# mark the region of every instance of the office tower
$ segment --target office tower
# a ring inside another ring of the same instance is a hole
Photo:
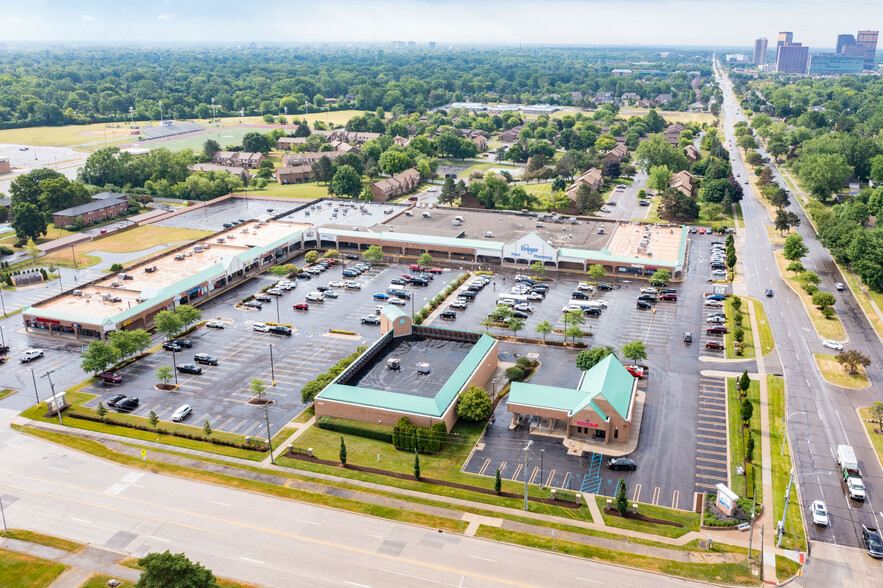
[[[844,49],[847,47],[856,45],[856,41],[854,35],[848,34],[841,34],[837,36],[835,53],[839,54],[843,54],[845,53]]]
[[[808,53],[809,48],[799,43],[790,43],[778,47],[776,71],[784,73],[791,73],[802,74],[806,73]]]
[[[777,40],[777,48],[786,44],[791,44],[793,41],[793,32],[779,32]]]
[[[809,66],[808,71],[809,75],[853,74],[861,74],[864,68],[864,56],[851,56],[842,54],[824,53],[818,53],[810,56]]]
[[[856,38],[857,45],[864,47],[865,51],[864,56],[864,70],[872,70],[875,62],[879,31],[863,30],[865,31],[858,31]]]
[[[768,40],[764,36],[755,40],[753,59],[753,64],[758,65],[763,65],[766,63]]]

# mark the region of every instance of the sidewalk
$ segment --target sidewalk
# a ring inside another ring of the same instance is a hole
[[[76,588],[80,586],[94,573],[107,575],[120,579],[137,582],[141,575],[140,571],[119,565],[117,562],[126,557],[122,554],[90,545],[78,552],[71,552],[34,543],[8,538],[0,538],[0,548],[44,559],[58,562],[70,567],[64,572],[51,584],[49,588]]]

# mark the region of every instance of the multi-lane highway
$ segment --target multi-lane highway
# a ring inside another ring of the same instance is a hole
[[[880,397],[878,383],[865,390],[847,390],[827,383],[820,374],[812,354],[826,351],[801,302],[780,277],[766,229],[771,222],[765,208],[749,186],[743,185],[746,193],[742,204],[745,226],[741,241],[741,258],[749,295],[764,300],[776,341],[776,351],[766,362],[767,373],[784,373],[787,387],[787,429],[800,485],[799,504],[806,519],[810,502],[819,499],[826,501],[833,523],[827,528],[815,527],[809,523],[810,539],[842,545],[859,547],[862,524],[878,526],[883,520],[883,473],[856,412],[857,408],[867,406]],[[838,293],[836,309],[848,336],[847,348],[859,349],[873,360],[867,374],[873,384],[881,381],[883,362],[883,346],[849,291]],[[810,250],[803,265],[821,275],[821,289],[834,291],[834,282],[843,281],[829,253],[816,239],[809,222],[793,196],[791,208],[801,219],[799,230]],[[868,497],[864,504],[848,499],[840,482],[834,456],[838,444],[849,444],[855,448],[864,476]],[[748,179],[749,172],[736,145],[734,122],[746,119],[733,93],[730,81],[717,69],[718,80],[724,93],[725,141],[729,141],[734,173]],[[764,298],[766,287],[775,290],[774,298]],[[786,185],[776,169],[775,176],[781,185]],[[774,427],[782,427],[783,423],[770,423]]]

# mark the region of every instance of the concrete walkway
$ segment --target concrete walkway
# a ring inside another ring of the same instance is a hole
[[[68,570],[63,573],[51,584],[49,588],[78,588],[93,574],[102,574],[133,582],[137,582],[141,574],[140,571],[119,565],[118,561],[124,558],[123,554],[98,547],[90,546],[75,552],[71,552],[34,543],[8,538],[0,538],[0,548],[44,559],[58,562],[68,566]]]

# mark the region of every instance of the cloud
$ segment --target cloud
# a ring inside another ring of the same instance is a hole
[[[86,21],[95,21],[95,17],[91,15],[83,15],[82,17],[81,15],[81,20]]]
[[[160,20],[169,20],[175,17],[175,14],[167,13],[165,14],[161,14],[156,17]]]

